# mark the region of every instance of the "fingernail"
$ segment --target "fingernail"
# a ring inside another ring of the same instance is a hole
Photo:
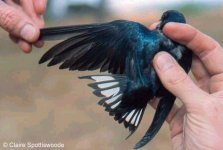
[[[33,38],[37,35],[35,35],[36,33],[36,29],[30,24],[26,24],[21,31],[21,34],[20,34],[23,39],[24,37],[24,40],[26,40],[30,42],[36,39]]]
[[[172,57],[173,56],[169,56],[171,55],[165,52],[162,52],[158,54],[156,61],[156,63],[158,67],[161,71],[165,71],[171,67],[174,66],[174,61]]]
[[[36,41],[38,42],[34,43],[34,46],[38,48],[40,48],[44,46],[44,42],[42,41]]]

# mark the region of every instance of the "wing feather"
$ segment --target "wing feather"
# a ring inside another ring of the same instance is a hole
[[[46,52],[40,60],[39,63],[43,63],[47,61],[51,60],[48,66],[56,65],[61,63],[60,68],[61,69],[78,70],[82,71],[89,70],[95,70],[100,68],[100,71],[107,71],[111,73],[116,73],[121,74],[125,72],[126,68],[125,69],[126,63],[130,63],[129,59],[134,60],[135,49],[139,49],[139,45],[143,45],[143,39],[135,36],[137,34],[144,34],[140,30],[140,28],[146,28],[138,23],[122,20],[101,24],[95,24],[74,26],[51,28],[41,30],[41,39],[51,39],[51,37],[58,36],[67,37],[67,39],[51,48],[48,52]],[[133,54],[129,54],[133,52]]]

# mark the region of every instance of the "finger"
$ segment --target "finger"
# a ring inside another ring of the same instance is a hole
[[[157,22],[152,24],[149,26],[150,31],[151,30],[157,29],[156,28],[160,23],[161,22]]]
[[[205,67],[199,58],[195,55],[193,55],[192,70],[193,73],[197,81],[198,80],[206,80],[210,78],[210,76]]]
[[[23,52],[28,53],[30,53],[32,48],[31,45],[32,44],[30,44],[25,41],[21,39],[19,39],[16,37],[12,35],[9,35],[10,39],[15,43],[19,45],[17,46],[21,47],[19,48],[23,50]]]
[[[37,14],[42,15],[45,13],[47,2],[47,0],[33,0],[34,7]]]
[[[38,15],[35,11],[34,5],[32,0],[26,1],[28,0],[20,0],[21,6],[28,16],[36,23],[39,28],[40,28],[44,27],[44,23],[40,15]]]
[[[203,64],[199,58],[195,55],[193,55],[193,60],[191,69],[194,76],[196,80],[199,87],[203,90],[207,92],[210,92],[209,85],[210,76]]]
[[[195,53],[201,60],[207,69],[207,70],[211,75],[218,74],[223,72],[223,62],[222,64],[223,56],[223,51],[221,47],[218,42],[217,42],[208,36],[199,31],[190,25],[177,23],[168,23],[164,28],[164,32],[167,36],[176,41],[184,45],[185,45]]]
[[[42,48],[44,46],[44,42],[42,41],[36,41],[38,42],[34,43],[34,46],[38,48]]]
[[[211,81],[210,88],[210,93],[215,93],[216,92],[223,91],[223,73],[216,75],[211,78],[210,83]]]
[[[23,52],[26,53],[30,53],[32,49],[32,46],[30,44],[23,40],[19,40],[18,43],[19,48],[20,46],[20,50],[21,48]]]
[[[153,61],[153,64],[156,71],[162,83],[166,89],[176,96],[187,106],[193,105],[198,103],[202,103],[201,99],[202,100],[207,97],[207,94],[197,87],[192,81],[189,77],[184,71],[177,63],[171,55],[165,52],[159,52],[155,57]]]
[[[0,2],[0,27],[1,27],[7,31],[15,36],[20,37],[27,41],[31,43],[37,40],[39,36],[39,30],[27,16],[20,11],[12,7],[1,1]]]

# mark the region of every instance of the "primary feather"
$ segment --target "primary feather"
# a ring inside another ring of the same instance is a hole
[[[185,19],[183,15],[176,11],[167,11],[162,15],[160,26],[158,26],[156,30],[150,30],[139,23],[125,20],[121,20],[113,21],[108,23],[58,27],[42,29],[41,32],[40,40],[52,40],[65,39],[64,41],[56,45],[43,55],[39,63],[43,63],[49,60],[48,66],[60,64],[60,69],[78,70],[81,71],[100,69],[101,72],[107,71],[112,74],[105,75],[87,76],[81,78],[94,80],[95,83],[88,85],[95,90],[94,94],[102,98],[99,102],[114,119],[129,129],[131,135],[135,132],[139,125],[143,116],[147,104],[152,98],[156,97],[161,98],[151,125],[143,138],[136,144],[135,148],[140,148],[146,144],[156,135],[169,113],[174,103],[175,96],[170,93],[162,86],[152,65],[152,60],[155,54],[160,51],[164,50],[171,54],[185,70],[187,72],[190,70],[192,55],[190,50],[183,46],[169,39],[163,34],[162,29],[167,22],[176,22],[185,23]]]

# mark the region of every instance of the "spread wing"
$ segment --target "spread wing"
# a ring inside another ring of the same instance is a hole
[[[159,46],[157,37],[155,37],[158,33],[150,31],[145,27],[140,24],[133,22],[121,20],[108,23],[100,24],[95,24],[75,26],[61,27],[42,29],[40,39],[43,40],[51,40],[66,39],[52,48],[44,54],[39,63],[43,63],[50,60],[47,66],[51,66],[61,64],[59,68],[61,69],[80,70],[80,71],[101,69],[99,71],[107,71],[114,74],[127,74],[133,76],[141,71],[138,69],[144,69],[143,66],[148,67],[148,65],[152,59],[153,55],[158,51]],[[140,96],[141,92],[135,96],[130,95],[129,97],[125,98],[125,86],[130,84],[128,83],[126,78],[114,76],[91,76],[86,78],[95,80],[96,84],[91,85],[95,90],[95,94],[104,98],[98,103],[104,106],[111,116],[114,116],[114,119],[120,123],[124,123],[125,127],[129,129],[131,133],[130,135],[134,133],[139,125],[143,115],[148,99],[143,100]],[[158,118],[158,122],[153,123],[147,134],[136,146],[136,148],[145,145],[158,131],[165,119],[163,119],[166,112],[161,109],[163,111],[158,111],[156,116],[153,122]],[[140,102],[136,100],[140,97]],[[146,99],[151,97],[145,96]],[[159,106],[163,108],[163,104]],[[159,120],[160,116],[164,116]],[[131,78],[127,79],[131,81]],[[133,105],[130,108],[129,105]]]
[[[66,38],[66,40],[52,47],[49,51],[44,54],[39,63],[43,63],[49,60],[51,60],[48,64],[48,66],[52,66],[61,63],[59,68],[62,69],[78,70],[82,71],[89,70],[95,70],[100,68],[100,71],[107,71],[111,73],[122,74],[127,70],[132,70],[127,66],[132,66],[131,63],[135,64],[135,55],[137,51],[142,51],[144,42],[143,37],[144,32],[150,32],[147,28],[137,23],[123,20],[119,20],[108,23],[100,24],[95,24],[75,26],[62,27],[50,28],[42,29],[40,39],[45,40],[63,39]]]

